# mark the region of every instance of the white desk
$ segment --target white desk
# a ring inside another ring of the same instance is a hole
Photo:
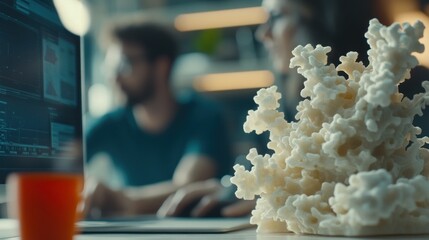
[[[328,237],[321,236],[286,234],[257,234],[255,229],[248,229],[229,233],[211,234],[83,234],[75,236],[74,240],[124,240],[124,239],[137,240],[141,239],[168,240],[174,239],[175,240],[226,240],[296,240],[314,240],[318,239],[327,240],[329,239],[342,240],[358,239],[356,238],[340,237],[326,236]],[[372,239],[376,240],[385,239],[429,239],[429,234],[427,235],[403,236],[392,236],[357,238],[360,240],[368,240]],[[6,230],[7,225],[11,226],[9,221],[2,221],[0,218],[0,230]],[[18,236],[13,238],[7,238],[7,240],[20,240]]]
[[[104,239],[109,240],[122,240],[127,239],[134,240],[143,239],[166,240],[202,240],[281,240],[314,240],[319,239],[349,240],[354,238],[340,237],[333,237],[331,236],[327,237],[307,235],[283,234],[257,234],[254,228],[245,230],[220,234],[120,234],[114,235],[110,234],[102,235],[80,235],[75,238],[75,240],[100,240]],[[379,240],[382,239],[429,239],[429,235],[421,235],[417,236],[397,236],[383,237],[361,238],[359,240],[375,239]]]
[[[325,240],[331,239],[338,240],[348,240],[352,239],[367,240],[402,239],[429,239],[429,235],[407,236],[393,236],[377,237],[357,238],[337,237],[327,236],[329,237],[306,235],[282,234],[257,234],[254,229],[249,229],[230,233],[216,234],[100,234],[78,235],[73,240],[129,240],[145,240],[149,239],[154,240],[202,240],[200,239],[207,240],[314,240],[318,239]],[[19,240],[18,236],[17,238],[9,238],[6,240]]]

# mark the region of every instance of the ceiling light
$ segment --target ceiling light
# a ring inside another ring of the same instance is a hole
[[[178,16],[175,20],[175,27],[180,31],[190,31],[206,29],[219,28],[231,27],[238,26],[255,25],[260,24],[266,22],[268,17],[266,12],[263,8],[259,7],[252,7],[248,8],[232,9],[226,10],[214,11],[194,13],[184,14]]]
[[[264,70],[262,71],[256,71],[238,72],[226,73],[210,74],[204,75],[199,77],[194,80],[194,88],[199,91],[224,91],[228,90],[249,89],[259,88],[271,86],[274,82],[274,75],[269,71]]]

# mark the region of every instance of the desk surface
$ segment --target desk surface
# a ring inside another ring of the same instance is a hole
[[[122,240],[126,239],[135,240],[143,240],[147,239],[156,240],[169,240],[173,239],[178,240],[218,240],[220,239],[225,240],[314,240],[318,239],[325,240],[331,239],[340,240],[345,240],[355,239],[357,238],[338,237],[327,236],[329,237],[307,235],[283,234],[257,234],[254,229],[249,229],[230,233],[214,234],[97,234],[77,235],[74,240]],[[358,238],[360,240],[403,239],[428,239],[429,235],[420,235],[416,236],[394,236],[374,237]],[[9,238],[6,240],[20,240],[20,238]]]
[[[276,234],[258,234],[255,229],[248,229],[229,233],[211,234],[140,234],[82,234],[75,236],[74,240],[121,240],[125,239],[136,240],[140,239],[169,240],[173,239],[178,240],[192,240],[196,239],[213,240],[270,240],[308,240],[325,239],[346,240],[355,239],[357,238],[339,237],[326,236],[328,237],[309,235],[298,235],[290,233]],[[364,237],[358,239],[361,240],[368,240],[372,239],[376,240],[385,239],[429,239],[429,234],[427,235],[403,236]],[[0,220],[0,230],[4,233],[8,225],[11,226],[10,221]],[[14,237],[5,239],[9,240],[19,240],[19,237]]]
[[[161,240],[169,240],[173,239],[178,240],[192,240],[196,239],[213,240],[267,240],[308,240],[325,239],[346,240],[355,239],[357,238],[337,237],[327,237],[306,235],[284,234],[257,234],[254,229],[244,230],[235,232],[220,234],[97,234],[79,235],[74,238],[74,240],[121,240],[125,239],[136,240],[142,239]],[[429,235],[420,235],[418,236],[393,236],[379,237],[359,238],[359,240],[368,240],[372,239],[376,240],[385,239],[428,239]],[[6,240],[17,240],[21,239],[17,237],[15,238],[9,238]]]
[[[327,237],[306,235],[286,234],[257,234],[254,228],[245,230],[227,233],[219,234],[120,234],[114,235],[110,234],[84,235],[80,235],[75,238],[75,240],[100,240],[104,239],[108,240],[139,239],[169,240],[173,239],[178,240],[192,240],[196,239],[213,240],[265,240],[300,240],[333,239],[333,236]],[[376,237],[368,238],[359,238],[359,240],[374,239],[421,239],[428,239],[429,235],[421,235],[417,236],[405,236]],[[335,240],[349,240],[354,238],[340,237],[335,237]]]

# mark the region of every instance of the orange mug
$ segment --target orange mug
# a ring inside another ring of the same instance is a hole
[[[76,221],[80,218],[78,207],[82,201],[83,181],[83,176],[78,174],[56,173],[18,173],[9,175],[7,182],[8,213],[19,220],[20,240],[72,240],[76,231],[75,226]]]

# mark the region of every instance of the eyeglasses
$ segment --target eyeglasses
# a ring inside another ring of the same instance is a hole
[[[143,63],[147,61],[147,57],[144,53],[139,53],[132,55],[125,55],[122,50],[118,45],[112,45],[107,51],[105,56],[104,63],[105,70],[104,73],[108,79],[116,78],[118,76],[125,76],[131,74],[136,65]]]
[[[120,58],[116,67],[115,71],[117,75],[122,75],[122,76],[131,74],[133,70],[134,67],[138,64],[147,62],[146,56],[142,54],[133,56],[126,56],[122,54]]]

